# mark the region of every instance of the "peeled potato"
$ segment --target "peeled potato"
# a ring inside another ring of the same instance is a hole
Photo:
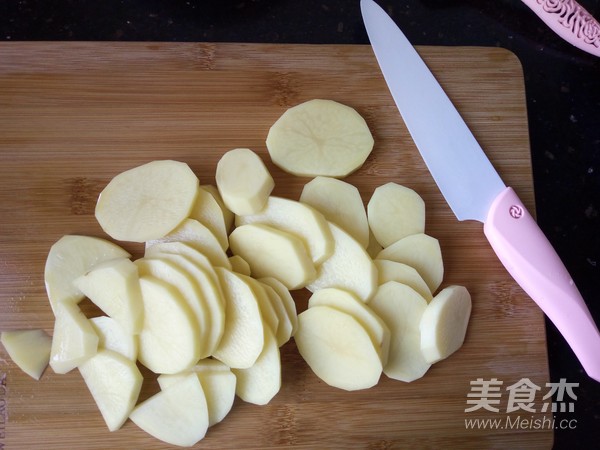
[[[448,357],[462,346],[466,333],[471,311],[471,296],[464,286],[450,286],[439,292],[429,304],[425,310],[420,322],[421,340],[420,345],[421,351],[425,359],[432,364]]]
[[[109,236],[122,241],[142,242],[163,237],[180,224],[189,214],[198,194],[199,180],[186,163],[169,160],[159,160],[150,162],[123,172],[114,177],[102,191],[95,208],[95,216],[102,228]]]
[[[274,181],[261,158],[250,149],[238,148],[229,151],[222,156],[217,165],[216,174],[216,184],[224,203],[230,211],[238,215],[251,214],[256,213],[262,209],[274,187]]]
[[[190,213],[189,218],[197,220],[209,229],[217,239],[224,251],[228,249],[228,230],[224,215],[223,210],[213,195],[201,186],[198,191],[198,195]]]
[[[127,331],[113,318],[106,316],[100,316],[89,319],[99,339],[98,344],[98,350],[109,350],[120,354],[132,361],[136,361],[138,352],[138,342],[137,337]]]
[[[433,297],[429,288],[423,279],[419,274],[416,269],[408,265],[399,262],[382,259],[375,259],[374,262],[378,271],[378,280],[379,286],[389,281],[396,281],[408,285],[420,294],[428,303]]]
[[[292,174],[300,176],[319,176],[344,177],[355,171],[363,164],[373,148],[374,140],[365,121],[355,109],[331,100],[314,99],[290,108],[271,126],[266,141],[267,148],[274,163],[282,169]]]
[[[4,346],[8,354],[18,367],[34,379],[39,380],[49,361],[52,339],[44,330],[36,329],[31,330],[23,330],[3,331],[0,336],[0,340]]]
[[[424,233],[425,225],[425,205],[423,199],[413,189],[391,182],[376,188],[367,206],[369,225],[376,239],[384,248],[409,235]]]

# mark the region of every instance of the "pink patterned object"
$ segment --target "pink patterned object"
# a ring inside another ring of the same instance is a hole
[[[586,10],[574,0],[521,0],[534,12],[557,34],[562,38],[573,45],[595,56],[600,56],[600,25],[596,19]]]

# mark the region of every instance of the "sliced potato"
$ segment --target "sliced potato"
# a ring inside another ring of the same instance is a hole
[[[384,248],[409,235],[425,233],[425,203],[418,193],[407,187],[391,182],[376,188],[367,206],[369,225],[377,241]]]
[[[196,200],[189,214],[189,218],[199,221],[210,230],[217,239],[224,251],[228,249],[228,230],[222,209],[218,202],[213,195],[204,188],[200,187]]]
[[[281,387],[281,359],[278,345],[272,331],[269,327],[264,327],[264,347],[260,355],[254,364],[250,367],[246,369],[231,369],[237,378],[236,395],[244,401],[258,405],[266,405],[279,391]]]
[[[389,281],[396,281],[408,285],[416,291],[428,302],[433,298],[432,294],[424,280],[414,268],[405,264],[393,261],[382,259],[375,259],[374,262],[378,271],[378,283],[381,285]]]
[[[294,175],[314,177],[319,176],[344,177],[355,171],[363,164],[373,148],[374,140],[366,123],[357,111],[350,107],[331,100],[314,99],[290,108],[271,126],[266,141],[267,148],[274,163],[282,169]]]
[[[321,288],[334,287],[348,290],[366,303],[377,287],[377,270],[371,258],[360,244],[346,232],[338,226],[330,222],[329,224],[335,244],[334,253],[319,267],[316,279],[306,286],[309,291],[314,292]]]
[[[95,354],[97,350],[99,339],[91,323],[81,311],[77,305],[65,304],[57,304],[56,317],[54,327],[49,364],[55,373],[62,374],[66,373],[77,367]]]
[[[264,326],[258,301],[252,287],[242,276],[223,268],[216,268],[221,283],[226,301],[226,308],[225,329],[221,340],[217,349],[213,352],[213,356],[232,368],[247,368],[252,366],[262,351],[264,344]]]
[[[279,280],[289,289],[297,289],[303,287],[315,278],[316,272],[314,265],[302,240],[298,237],[290,233],[262,224],[252,223],[237,227],[230,235],[230,246],[233,253],[239,255],[247,261],[255,277],[273,277]]]
[[[236,272],[247,276],[251,276],[251,270],[249,265],[240,255],[234,255],[228,258],[231,264],[232,270]]]
[[[109,430],[116,431],[124,424],[135,406],[142,386],[143,377],[135,362],[119,353],[103,349],[79,366],[79,370],[102,415]]]
[[[228,268],[232,268],[226,253],[215,236],[207,227],[196,220],[192,219],[184,219],[181,224],[170,233],[164,237],[146,242],[146,249],[151,247],[160,243],[173,242],[183,242],[193,247],[205,255],[213,265]]]
[[[264,206],[274,186],[274,181],[261,158],[252,150],[245,148],[237,148],[227,152],[222,156],[217,165],[215,177],[218,190],[224,203],[228,209],[237,215],[252,214],[259,212]]]
[[[149,434],[160,440],[169,444],[185,447],[192,446],[205,437],[209,425],[208,408],[205,394],[199,379],[195,373],[191,373],[167,387],[135,407],[129,417],[136,425]]]
[[[98,344],[98,351],[103,350],[109,350],[120,354],[132,361],[136,361],[138,352],[138,342],[137,337],[127,331],[113,318],[106,316],[99,316],[89,319],[99,339]]]
[[[283,300],[274,288],[270,285],[259,280],[258,282],[261,284],[273,308],[278,319],[277,323],[278,325],[275,331],[275,337],[278,346],[282,346],[284,344],[292,337],[293,329],[294,327]],[[295,311],[295,304],[294,309]]]
[[[144,321],[142,329],[139,335],[139,348],[138,359],[142,364],[155,373],[177,373],[191,368],[200,358],[201,351],[200,342],[200,333],[191,310],[179,291],[169,284],[151,276],[147,275],[140,277],[140,283],[144,308]]]
[[[420,348],[425,359],[432,364],[448,357],[460,348],[463,344],[471,312],[471,298],[467,289],[462,286],[449,286],[438,293],[427,307],[422,317],[420,324],[421,335]]]
[[[73,280],[73,284],[106,314],[118,322],[127,333],[136,334],[141,330],[143,319],[143,312],[138,270],[137,266],[129,258],[121,257],[101,263],[93,267],[91,271]]]
[[[271,301],[267,292],[267,286],[253,278],[239,274],[251,287],[257,300],[263,321],[268,327],[275,334],[279,326],[279,317]]]
[[[310,206],[297,201],[278,197],[270,196],[262,210],[255,214],[240,216],[236,216],[236,227],[253,223],[264,224],[289,233],[301,238],[308,250],[312,260],[317,265],[321,263],[331,255],[334,247],[333,238],[323,215]]]
[[[300,197],[300,201],[311,206],[321,213],[327,220],[336,224],[346,231],[364,247],[367,248],[369,241],[369,228],[366,211],[360,193],[356,187],[344,181],[329,177],[318,176],[304,186]]]
[[[38,381],[49,363],[52,339],[44,330],[38,329],[22,330],[3,331],[0,335],[0,340],[10,357],[17,366],[28,375]]]
[[[422,377],[426,373],[430,366],[423,356],[420,347],[421,334],[419,328],[420,321],[427,306],[426,300],[410,287],[394,281],[389,281],[379,287],[376,293],[368,304],[388,326],[391,333],[391,341],[387,363],[383,366],[383,371],[388,377],[405,382],[410,382]]]
[[[143,242],[165,236],[180,224],[189,214],[198,194],[199,180],[187,164],[169,159],[150,162],[123,172],[114,177],[100,194],[95,210],[95,216],[104,231],[113,238],[122,241]]]
[[[297,312],[296,305],[294,299],[289,291],[285,286],[285,285],[278,280],[272,277],[264,277],[259,279],[259,281],[271,287],[278,295],[281,300],[286,311],[288,317],[291,323],[292,330],[291,331],[291,335],[292,337],[297,329]]]
[[[440,246],[438,240],[426,234],[414,234],[406,237],[385,248],[377,255],[377,259],[381,259],[390,260],[406,264],[416,269],[426,283],[432,293],[436,291],[443,279],[444,270],[442,256]]]
[[[315,374],[326,383],[331,386],[350,391],[370,388],[377,383],[382,372],[382,364],[379,353],[367,331],[353,316],[334,308],[326,306],[315,306],[304,311],[298,316],[299,324],[294,338],[301,355]]]
[[[45,285],[52,309],[56,315],[56,303],[77,303],[84,299],[85,295],[73,284],[73,280],[85,274],[93,267],[101,262],[120,257],[129,258],[130,254],[119,246],[109,241],[100,238],[76,235],[66,235],[53,244],[49,252],[46,262],[44,276]]]
[[[325,288],[317,291],[309,298],[308,307],[323,306],[328,306],[337,309],[354,317],[367,331],[375,344],[383,365],[385,366],[388,356],[390,345],[390,330],[380,317],[367,305],[349,292],[342,289],[332,288]]]
[[[212,185],[200,185],[203,189],[210,193],[217,202],[221,208],[227,232],[229,232],[234,224],[235,214],[226,207],[216,186]]]

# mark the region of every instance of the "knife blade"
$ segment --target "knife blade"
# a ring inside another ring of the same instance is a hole
[[[506,187],[456,109],[416,50],[384,10],[372,0],[360,0],[362,16],[373,50],[391,94],[414,141],[436,183],[458,220],[476,220],[484,223],[483,231],[497,256],[511,275],[544,312],[561,333],[590,377],[600,382],[600,334],[586,304],[561,260],[533,218],[512,188]]]

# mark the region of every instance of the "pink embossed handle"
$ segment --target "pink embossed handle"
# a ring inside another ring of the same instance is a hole
[[[540,307],[561,333],[574,352],[585,370],[591,378],[600,381],[600,334],[588,309],[578,290],[559,257],[533,218],[526,209],[510,186],[504,190],[493,202],[484,225],[484,232],[499,258],[508,271],[519,284]]]
[[[534,12],[557,34],[562,38],[573,45],[595,56],[600,56],[600,24],[595,20],[593,16],[574,0],[521,0]]]

